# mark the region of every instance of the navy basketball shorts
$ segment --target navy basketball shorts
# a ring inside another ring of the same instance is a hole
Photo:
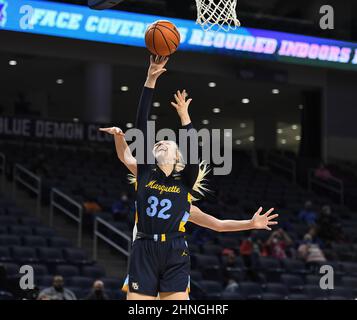
[[[152,296],[156,296],[160,292],[189,292],[190,282],[190,257],[187,243],[184,237],[178,237],[163,242],[150,239],[139,239],[135,240],[132,246],[129,261],[128,275],[123,286],[122,290]]]

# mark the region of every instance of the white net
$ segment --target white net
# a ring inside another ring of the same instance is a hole
[[[217,30],[222,29],[225,31],[233,30],[240,26],[240,22],[237,18],[236,9],[237,4],[237,0],[196,0],[197,10],[198,15],[196,22],[201,25],[203,29],[207,31],[212,29]]]

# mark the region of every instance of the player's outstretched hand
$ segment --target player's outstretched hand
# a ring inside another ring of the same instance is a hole
[[[186,91],[185,89],[181,92],[178,90],[176,94],[174,96],[176,103],[175,102],[171,102],[171,105],[175,108],[179,115],[180,116],[188,114],[188,110],[189,106],[192,101],[192,99],[187,99],[187,95],[188,96]]]
[[[99,131],[101,131],[105,132],[109,134],[115,135],[119,135],[123,137],[125,136],[125,135],[121,129],[117,127],[110,127],[108,128],[99,128]]]
[[[156,56],[155,57],[151,55],[150,58],[150,64],[148,72],[148,79],[156,81],[163,73],[167,71],[167,69],[165,69],[165,65],[166,65],[169,59],[168,57],[164,57]]]
[[[261,213],[263,209],[261,206],[256,213],[254,215],[251,220],[253,228],[255,229],[259,229],[272,230],[270,226],[278,224],[278,222],[273,220],[278,217],[278,214],[275,214],[271,215],[271,214],[274,210],[274,208],[272,208],[265,213],[261,215],[260,213]]]

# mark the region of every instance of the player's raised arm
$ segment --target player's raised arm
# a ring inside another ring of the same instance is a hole
[[[181,129],[192,130],[192,135],[188,138],[187,145],[187,162],[185,167],[182,172],[188,186],[191,188],[193,187],[197,179],[199,171],[199,163],[191,163],[190,160],[191,151],[190,144],[191,146],[190,139],[194,139],[198,142],[198,136],[196,130],[194,130],[189,113],[189,107],[192,100],[191,98],[187,99],[188,96],[186,90],[180,91],[178,90],[174,96],[175,102],[171,102],[171,104],[176,110],[181,122]]]
[[[271,226],[279,223],[273,220],[278,217],[278,214],[271,215],[274,209],[273,208],[269,210],[265,213],[261,215],[262,207],[253,215],[252,219],[248,220],[221,220],[214,217],[205,213],[197,207],[193,205],[191,205],[189,221],[200,226],[219,232],[233,232],[250,230],[255,229],[260,229],[271,230]]]
[[[146,150],[147,152],[147,124],[151,108],[154,89],[156,84],[157,79],[166,71],[165,66],[168,61],[168,57],[156,57],[150,56],[150,65],[148,71],[147,77],[141,96],[139,104],[137,111],[136,120],[136,128],[142,131],[144,138],[144,146],[143,150],[144,154],[144,162],[147,163]]]

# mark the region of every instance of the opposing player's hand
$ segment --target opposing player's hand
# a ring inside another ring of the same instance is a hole
[[[278,222],[273,220],[278,217],[278,214],[271,214],[274,210],[274,208],[272,208],[265,213],[261,215],[261,213],[263,209],[261,206],[256,213],[254,215],[251,220],[253,228],[255,229],[259,229],[272,230],[270,226],[278,224]]]
[[[125,135],[121,129],[117,127],[110,127],[108,128],[99,128],[99,131],[102,131],[108,133],[108,134],[117,135],[124,137]]]
[[[161,75],[165,72],[168,70],[166,69],[165,68],[165,64],[166,65],[169,59],[168,57],[163,57],[157,56],[155,57],[151,55],[150,58],[150,66],[148,72],[148,79],[156,81],[159,77]]]
[[[184,90],[181,92],[178,90],[176,94],[174,96],[176,102],[171,102],[171,105],[175,108],[179,115],[180,116],[187,115],[189,106],[192,101],[192,99],[187,99],[188,94],[187,94],[186,90]]]

